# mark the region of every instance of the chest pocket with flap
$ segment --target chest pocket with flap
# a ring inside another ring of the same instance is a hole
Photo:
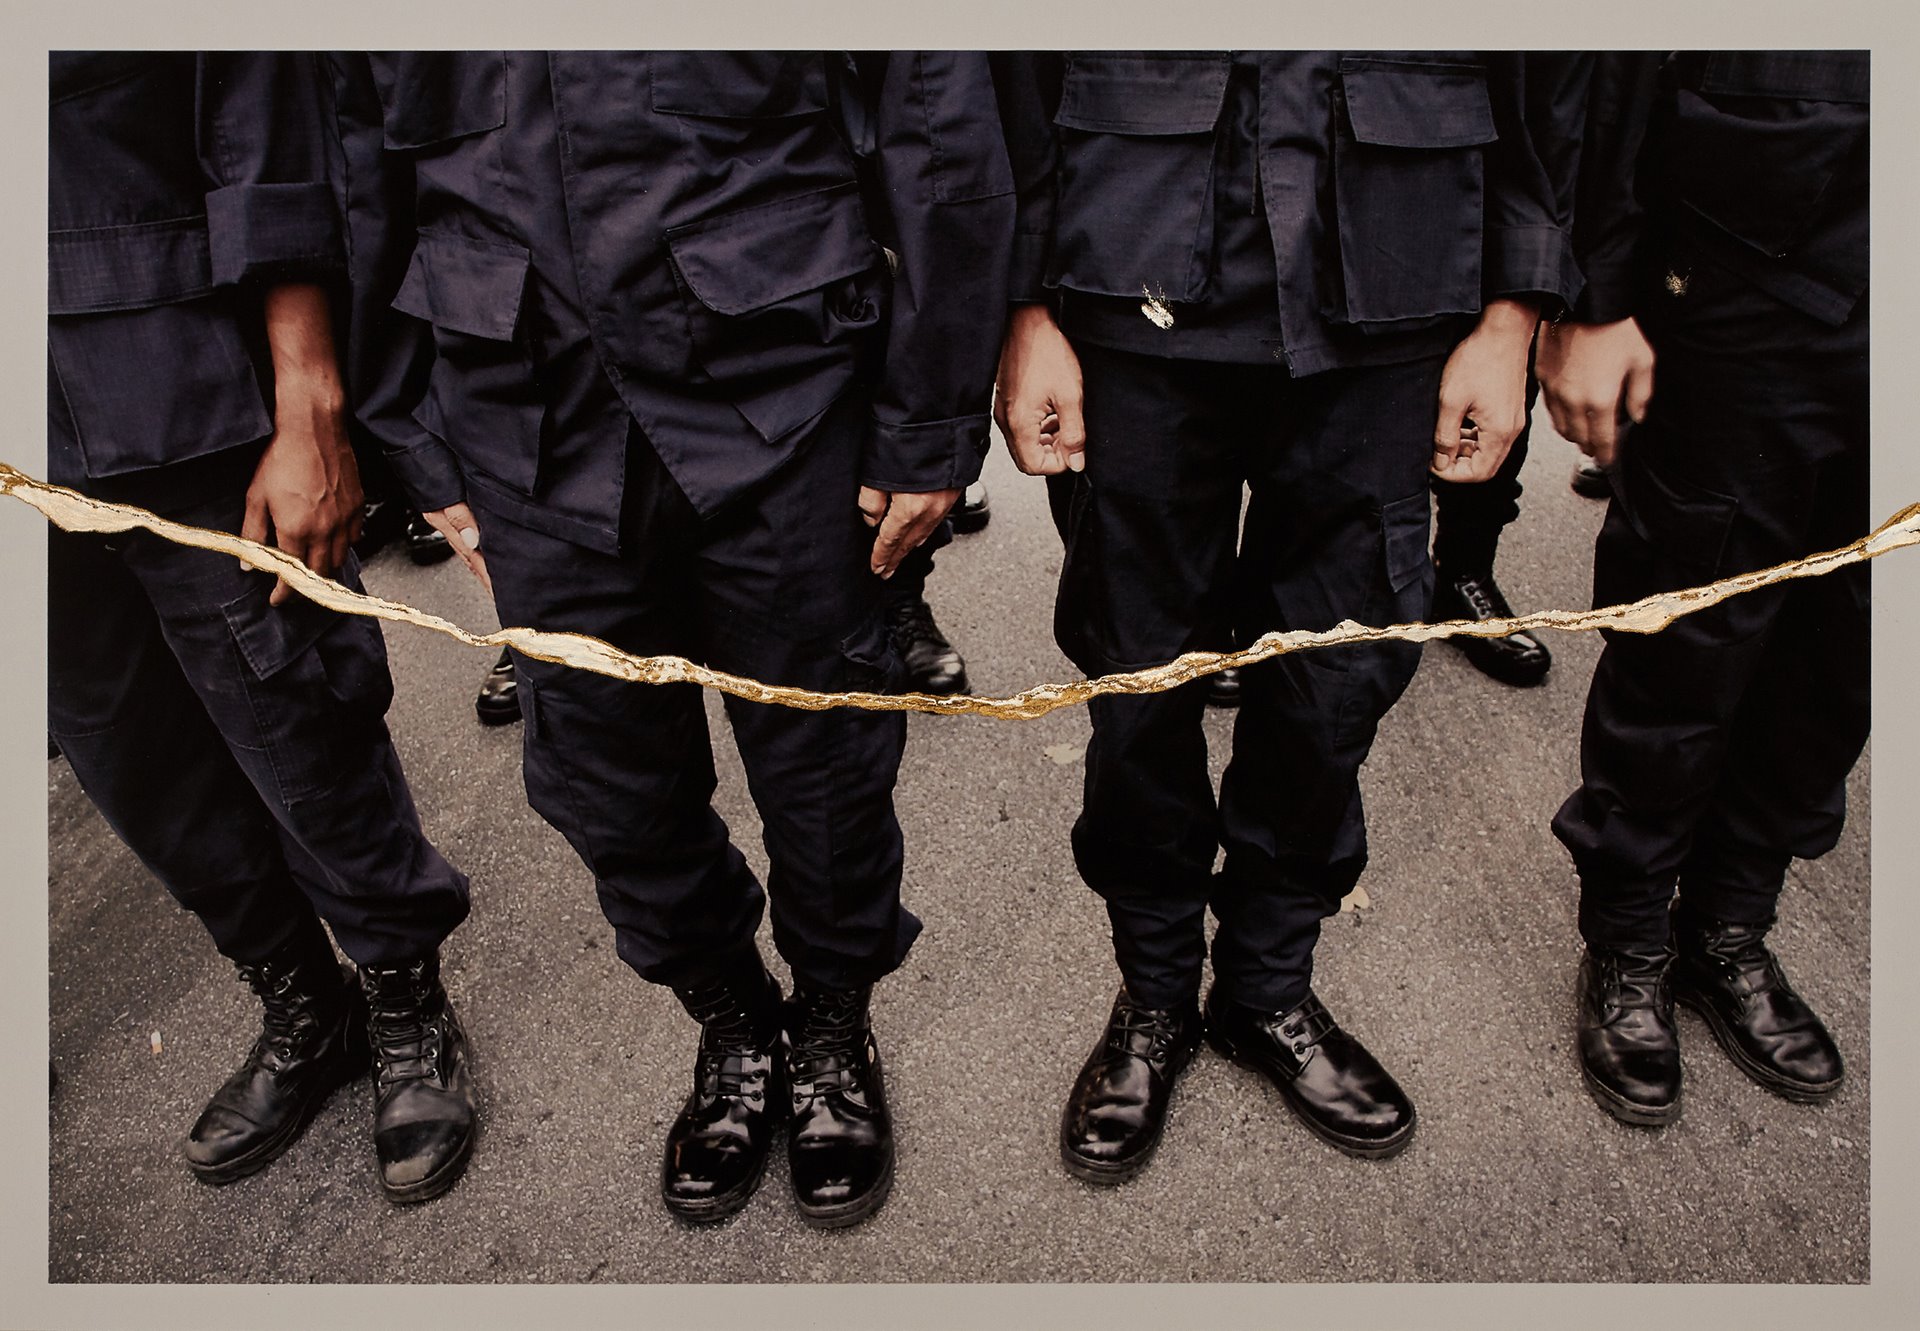
[[[1473,64],[1356,58],[1341,61],[1334,120],[1335,225],[1340,257],[1327,294],[1327,314],[1337,322],[1380,327],[1411,327],[1448,315],[1475,312],[1481,307],[1485,204],[1483,146],[1497,137],[1484,67]]]
[[[1059,198],[1050,282],[1075,291],[1138,298],[1148,293],[1176,302],[1203,298],[1211,249],[1214,133],[1224,105],[1231,60],[1226,52],[1073,53],[1068,56],[1055,124],[1060,130]]]

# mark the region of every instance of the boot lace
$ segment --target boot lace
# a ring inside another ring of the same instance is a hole
[[[1482,578],[1462,578],[1456,585],[1461,600],[1472,613],[1473,618],[1480,620],[1512,617],[1512,611],[1496,588]]]
[[[1106,1047],[1110,1052],[1140,1057],[1155,1061],[1164,1060],[1171,1051],[1177,1030],[1177,1018],[1172,1010],[1154,1009],[1135,1006],[1131,1001],[1124,1000],[1118,1004],[1109,1024]]]
[[[916,597],[891,604],[886,611],[889,628],[896,650],[904,652],[915,642],[925,643],[939,651],[949,650],[951,645],[938,628],[928,602],[923,598]]]
[[[794,1036],[792,1052],[793,1092],[797,1099],[809,1102],[836,1091],[854,1088],[857,1084],[857,1060],[864,1027],[864,1000],[859,992],[824,992],[810,995],[801,1005],[802,1023]]]
[[[747,1098],[764,1092],[766,1067],[751,1067],[751,1062],[765,1057],[767,1042],[759,1037],[754,1018],[726,987],[717,985],[688,993],[686,1004],[690,1014],[701,1024],[702,1033],[694,1071],[695,1092],[719,1098]]]
[[[442,1032],[436,1013],[429,1011],[429,1001],[436,987],[423,962],[405,968],[370,968],[365,972],[370,1032],[377,1082],[382,1089],[405,1081],[431,1079],[439,1073]]]
[[[263,965],[241,965],[238,972],[263,1002],[262,1031],[255,1044],[254,1055],[259,1058],[270,1052],[283,1062],[294,1060],[317,1024],[312,1008],[313,997],[296,986],[296,975],[290,967]]]
[[[1621,1012],[1641,1009],[1662,1012],[1666,1006],[1669,978],[1668,958],[1662,955],[1607,951],[1596,954],[1600,983],[1608,1006]]]
[[[1788,985],[1778,959],[1765,944],[1765,931],[1757,927],[1729,926],[1707,934],[1702,939],[1706,955],[1738,977],[1752,997]]]

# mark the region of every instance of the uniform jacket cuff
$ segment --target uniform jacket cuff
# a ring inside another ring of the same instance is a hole
[[[1010,301],[1014,303],[1047,301],[1051,294],[1044,285],[1047,245],[1047,236],[1043,233],[1022,233],[1015,236],[1010,265],[1009,280]]]
[[[1534,293],[1542,297],[1547,308],[1542,312],[1550,316],[1556,308],[1571,308],[1584,282],[1565,231],[1553,226],[1498,228],[1489,234],[1484,285],[1488,299]]]
[[[466,493],[463,476],[456,455],[446,444],[423,432],[417,440],[409,445],[387,448],[385,458],[418,512],[433,512],[463,501]]]
[[[331,191],[324,182],[236,185],[217,189],[205,196],[214,283],[222,285],[270,276],[278,279],[322,275],[339,264],[340,248]]]
[[[1634,314],[1643,289],[1644,272],[1633,247],[1629,244],[1612,246],[1609,251],[1588,255],[1584,267],[1588,277],[1574,308],[1574,316],[1582,322],[1599,324],[1615,322]]]
[[[963,489],[978,479],[989,443],[988,416],[983,414],[922,423],[902,424],[874,421],[860,479],[864,485],[892,493],[923,493],[948,489]]]

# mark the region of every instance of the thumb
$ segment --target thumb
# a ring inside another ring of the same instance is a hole
[[[1630,371],[1625,385],[1624,404],[1628,418],[1636,424],[1643,422],[1647,413],[1653,393],[1654,383],[1654,371],[1652,365],[1637,366]]]

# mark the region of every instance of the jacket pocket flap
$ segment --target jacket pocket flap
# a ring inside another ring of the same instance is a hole
[[[1342,65],[1341,80],[1353,136],[1359,143],[1408,148],[1455,148],[1489,143],[1497,138],[1484,70],[1469,65],[1435,65],[1404,62],[1347,62]]]
[[[1069,55],[1056,124],[1081,131],[1162,135],[1211,133],[1223,108],[1230,70],[1228,53],[1163,53]]]
[[[715,313],[732,316],[751,312],[868,270],[881,255],[867,228],[854,185],[848,184],[756,207],[738,210],[666,231],[667,240],[676,268],[696,298]]]
[[[654,110],[664,113],[736,119],[775,119],[808,115],[828,109],[826,67],[818,53],[766,51],[683,51],[654,53],[650,58],[651,103]]]
[[[371,59],[373,77],[383,109],[383,144],[390,149],[412,149],[498,128],[505,123],[506,52],[476,51],[379,53]]]
[[[1703,94],[1776,97],[1787,99],[1868,104],[1870,59],[1866,51],[1730,51],[1714,53],[1707,58],[1700,86]]]
[[[512,341],[516,329],[530,261],[530,251],[521,246],[473,239],[448,232],[422,231],[404,280],[392,303],[394,308],[448,330],[497,341]]]
[[[49,233],[48,312],[54,316],[147,308],[202,296],[214,288],[206,217],[194,216],[161,222]]]

